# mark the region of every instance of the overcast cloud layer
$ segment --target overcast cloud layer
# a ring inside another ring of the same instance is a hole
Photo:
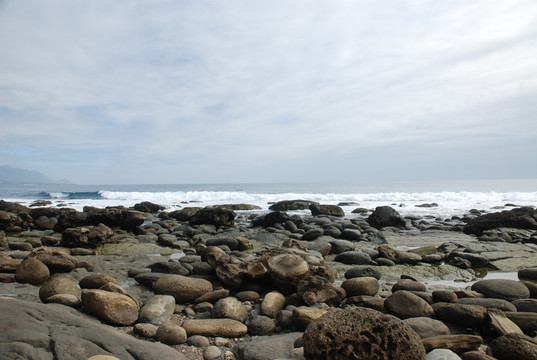
[[[24,0],[0,0],[0,164],[41,171],[53,179],[66,178],[77,183],[175,183],[337,181],[537,177],[537,26],[537,2],[533,0],[509,1],[332,1],[240,1]]]

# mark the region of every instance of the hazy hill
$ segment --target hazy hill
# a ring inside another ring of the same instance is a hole
[[[14,182],[37,183],[64,183],[69,182],[64,180],[60,181],[56,181],[50,178],[39,172],[35,171],[18,168],[14,168],[10,166],[4,165],[0,165],[0,182]]]

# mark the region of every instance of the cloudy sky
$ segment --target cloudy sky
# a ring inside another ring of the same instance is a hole
[[[0,0],[0,164],[40,171],[54,179],[66,178],[80,184],[145,183],[294,182],[508,178],[537,178],[537,1],[482,1],[272,0],[189,1],[185,0],[79,0]]]

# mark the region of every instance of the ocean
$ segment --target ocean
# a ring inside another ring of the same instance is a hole
[[[431,216],[448,218],[454,215],[462,215],[472,209],[477,209],[492,212],[508,208],[512,205],[521,206],[537,206],[537,179],[512,179],[506,180],[423,181],[415,182],[311,183],[225,184],[113,185],[36,184],[0,183],[0,198],[6,201],[17,202],[27,206],[38,200],[50,200],[53,206],[67,206],[80,210],[86,205],[101,207],[122,205],[129,207],[144,200],[163,205],[170,211],[190,206],[245,203],[259,206],[261,211],[267,211],[271,203],[283,200],[299,199],[316,201],[322,204],[333,204],[348,203],[341,206],[349,216],[355,208],[373,209],[378,206],[390,205],[403,215]],[[418,205],[437,203],[434,207],[422,207]]]

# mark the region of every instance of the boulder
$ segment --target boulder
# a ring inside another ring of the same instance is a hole
[[[178,304],[190,303],[202,295],[212,291],[213,289],[212,285],[209,281],[199,278],[186,277],[181,275],[175,275],[172,274],[160,276],[152,285],[156,294],[172,295]]]
[[[175,307],[175,298],[170,295],[155,295],[146,302],[140,310],[139,315],[139,321],[144,323],[148,323],[156,325],[161,325],[168,321],[174,313]]]
[[[489,345],[489,349],[491,350],[491,354],[498,360],[508,360],[512,359],[523,360],[532,360],[537,359],[537,341],[529,336],[517,334],[506,334],[508,335],[501,336],[492,341]]]
[[[305,330],[308,325],[313,321],[319,318],[327,312],[327,310],[323,309],[306,306],[300,306],[292,310],[292,317],[294,322],[297,329],[302,331]]]
[[[359,360],[370,359],[410,360],[417,359],[423,360],[427,357],[418,334],[409,326],[395,317],[371,309],[350,307],[342,310],[338,309],[331,311],[309,324],[303,335],[304,358],[317,360],[330,359],[354,359]]]
[[[380,206],[375,209],[371,215],[367,218],[367,222],[373,227],[379,229],[386,227],[396,227],[403,228],[406,226],[406,222],[396,210],[389,206]]]
[[[248,312],[245,306],[239,301],[234,297],[227,297],[217,301],[214,305],[212,312],[212,318],[227,318],[236,320],[240,322],[244,322],[248,317]]]
[[[148,213],[156,213],[165,209],[165,206],[164,206],[147,201],[143,201],[143,202],[135,204],[133,208],[138,211]]]
[[[168,345],[179,345],[185,343],[187,340],[187,334],[184,328],[180,326],[168,321],[159,326],[156,332],[156,339],[161,342]]]
[[[309,208],[313,216],[326,215],[340,217],[346,216],[344,210],[340,207],[336,205],[327,205],[313,204],[309,206]]]
[[[376,278],[372,277],[358,277],[345,280],[340,286],[346,291],[347,296],[352,297],[350,296],[366,295],[373,296],[377,294],[380,286],[379,282]]]
[[[270,210],[277,211],[284,211],[303,210],[310,209],[308,208],[312,205],[318,205],[318,203],[313,201],[305,200],[283,200],[285,201],[280,201],[273,204],[269,207]]]
[[[274,331],[276,327],[276,321],[272,318],[267,316],[259,315],[258,316],[254,316],[247,322],[248,332],[251,335],[258,336],[271,335]]]
[[[162,344],[141,340],[109,326],[103,325],[73,309],[62,305],[54,304],[43,304],[13,299],[0,298],[0,311],[2,318],[0,326],[0,357],[7,359],[62,359],[85,360],[93,356],[106,354],[124,360],[150,360],[157,359],[186,360],[185,356],[171,347]]]
[[[85,313],[95,316],[100,319],[114,325],[130,325],[138,320],[139,312],[139,306],[137,301],[130,297],[122,294],[96,289],[84,289],[81,296],[83,309]]]
[[[273,291],[266,294],[261,304],[261,313],[270,317],[275,318],[279,311],[282,310],[285,304],[285,297],[280,293],[276,291]]]
[[[277,224],[283,224],[291,219],[287,213],[279,211],[274,211],[269,213],[255,217],[252,221],[253,226],[271,227]]]
[[[45,284],[39,289],[39,297],[43,303],[52,302],[48,300],[53,296],[61,294],[68,294],[80,298],[80,290],[77,285],[74,281],[65,276],[61,276],[55,275]]]
[[[464,227],[464,233],[471,234],[481,235],[484,231],[503,227],[507,228],[528,229],[537,230],[537,210],[530,207],[523,207],[510,210],[485,214],[476,217],[470,220]]]
[[[107,284],[111,282],[114,283],[118,283],[112,276],[100,273],[95,273],[90,275],[86,276],[79,281],[79,285],[81,289],[98,289]]]
[[[100,245],[107,243],[110,238],[115,234],[107,225],[100,224],[96,226],[69,228],[63,231],[62,236],[61,245],[67,247],[81,247],[94,248]]]
[[[350,265],[366,265],[371,263],[372,259],[367,253],[359,251],[347,251],[337,255],[333,261],[339,262]]]
[[[429,303],[417,295],[405,290],[400,290],[389,296],[384,302],[384,306],[389,313],[403,319],[414,317],[433,317],[435,313],[433,309]]]
[[[377,280],[381,280],[382,274],[379,270],[374,267],[355,267],[346,271],[344,275],[345,278],[348,279],[360,277],[373,277],[377,279]]]
[[[203,208],[201,207],[185,207],[185,208],[168,213],[170,217],[180,221],[187,221],[197,212]]]
[[[427,317],[416,317],[403,320],[405,324],[409,325],[422,339],[425,338],[444,335],[450,335],[450,329],[441,321]]]
[[[470,305],[479,305],[484,307],[488,309],[495,308],[504,311],[517,311],[517,307],[510,302],[506,300],[501,299],[485,298],[464,298],[460,299],[453,300],[454,303]]]
[[[469,305],[454,303],[436,303],[432,305],[437,319],[471,328],[477,328],[483,325],[486,319],[487,311],[484,306],[474,305]]]
[[[529,298],[530,294],[529,290],[522,282],[513,280],[501,279],[488,279],[486,280],[481,280],[476,282],[472,285],[471,289],[480,293],[486,297],[502,299],[509,301],[513,301],[513,300]]]
[[[392,287],[392,292],[394,292],[402,290],[413,291],[424,292],[426,291],[426,287],[423,283],[410,279],[402,279],[395,283]]]
[[[39,260],[35,258],[29,257],[24,260],[17,268],[15,274],[15,280],[20,283],[28,283],[34,285],[40,285],[44,283],[48,280],[50,276],[50,272],[47,266]]]
[[[234,226],[234,220],[236,215],[234,211],[228,208],[216,206],[208,206],[198,211],[192,215],[189,219],[190,225],[205,225],[203,224],[213,225],[219,227],[223,226],[227,226],[231,227]]]
[[[319,303],[326,303],[330,305],[338,305],[342,299],[342,296],[328,279],[318,276],[312,276],[312,277],[299,282],[297,286],[297,294],[305,304],[310,306]]]

